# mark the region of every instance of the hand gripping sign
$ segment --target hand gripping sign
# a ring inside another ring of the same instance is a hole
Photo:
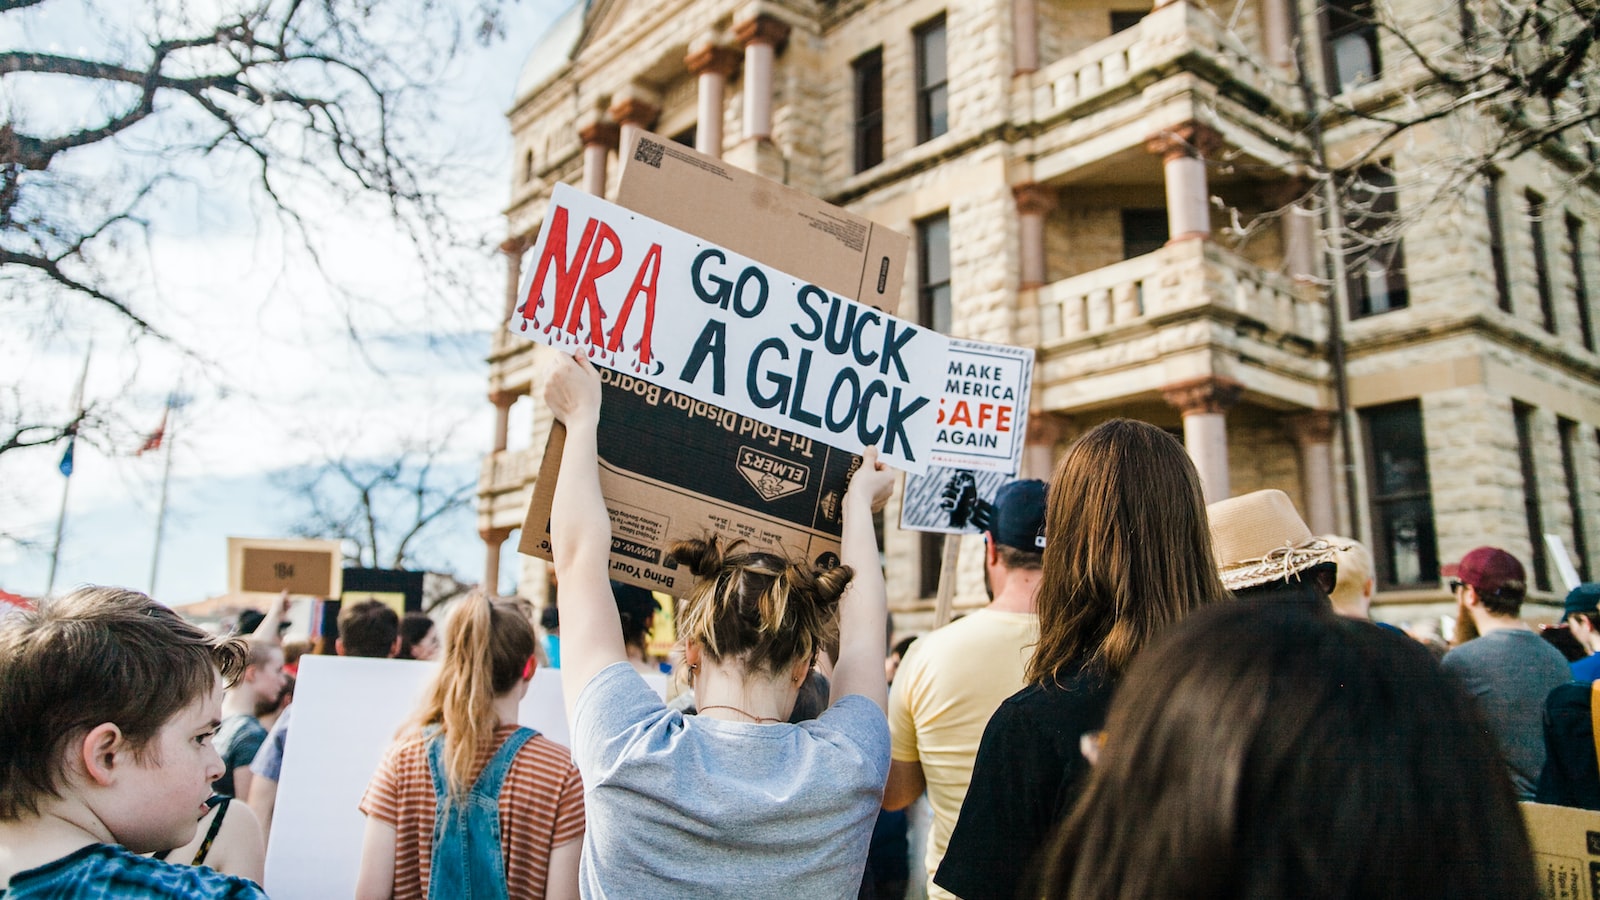
[[[533,250],[510,327],[512,332],[569,352],[582,349],[594,362],[748,417],[855,453],[876,444],[886,461],[913,473],[923,471],[931,455],[950,342],[938,333],[829,292],[709,242],[567,186],[559,184]]]

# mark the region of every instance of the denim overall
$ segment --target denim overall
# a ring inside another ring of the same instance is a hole
[[[428,894],[429,900],[505,898],[508,894],[500,835],[498,798],[505,777],[516,754],[537,732],[524,726],[513,732],[500,747],[482,771],[462,804],[451,803],[442,763],[443,740],[436,734],[429,741],[428,758],[437,800]]]

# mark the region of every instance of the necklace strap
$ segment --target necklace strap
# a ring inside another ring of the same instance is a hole
[[[701,713],[712,709],[721,709],[731,711],[737,713],[746,717],[757,723],[779,723],[783,720],[773,717],[767,717],[757,716],[739,708],[726,705],[713,704],[699,706],[698,709]]]

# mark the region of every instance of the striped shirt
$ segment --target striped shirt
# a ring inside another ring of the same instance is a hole
[[[582,838],[585,826],[582,781],[567,749],[540,735],[529,740],[517,754],[507,774],[499,798],[499,822],[507,883],[510,898],[543,898],[546,886],[551,848]],[[426,740],[417,737],[400,740],[390,747],[359,804],[362,812],[396,828],[395,900],[421,900],[427,896],[437,800],[428,766]],[[478,773],[517,726],[501,725],[490,742],[481,747],[473,770]]]

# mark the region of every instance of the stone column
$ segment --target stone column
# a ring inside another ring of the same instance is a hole
[[[1012,187],[1019,215],[1019,227],[1020,287],[1024,289],[1039,287],[1047,283],[1047,272],[1044,222],[1047,215],[1056,205],[1056,194],[1053,188],[1036,182]]]
[[[1054,448],[1061,441],[1066,429],[1061,415],[1043,411],[1030,411],[1028,419],[1018,478],[1050,481],[1055,465]]]
[[[1280,232],[1284,256],[1284,271],[1297,282],[1313,281],[1317,278],[1316,214],[1307,208],[1309,185],[1304,179],[1296,177],[1266,187],[1262,193],[1267,203],[1281,210]]]
[[[1226,425],[1226,413],[1238,400],[1243,387],[1230,379],[1217,376],[1206,376],[1201,378],[1169,385],[1163,389],[1164,400],[1182,413],[1185,447],[1194,463],[1201,479],[1204,498],[1208,504],[1231,496]]]
[[[503,542],[510,536],[511,528],[484,528],[479,530],[480,536],[486,546],[485,569],[483,584],[486,591],[491,597],[498,596],[499,583],[498,576]]]
[[[506,238],[498,248],[506,256],[507,274],[505,306],[502,324],[509,323],[514,313],[519,299],[518,292],[520,287],[522,258],[527,246],[526,240],[521,237]]]
[[[736,49],[705,40],[693,46],[685,59],[686,69],[697,77],[698,95],[698,114],[696,132],[696,150],[720,159],[723,149],[724,92],[727,79],[737,70],[741,56]]]
[[[633,140],[635,130],[642,129],[648,130],[653,126],[660,112],[659,96],[635,85],[631,85],[614,96],[608,111],[610,118],[620,124],[619,145],[625,153]]]
[[[1038,69],[1038,42],[1037,29],[1038,15],[1037,0],[1013,0],[1013,34],[1014,76],[1031,73]]]
[[[1314,533],[1322,535],[1335,533],[1337,528],[1333,471],[1332,440],[1336,418],[1333,412],[1314,410],[1284,419],[1285,427],[1298,448],[1302,487],[1307,524]]]
[[[518,395],[512,392],[503,390],[493,390],[488,394],[488,399],[496,408],[496,419],[492,452],[498,453],[506,450],[508,443],[508,432],[509,412]]]
[[[772,125],[772,93],[774,61],[778,49],[788,37],[790,26],[778,19],[763,13],[735,24],[734,33],[744,49],[744,139],[770,140]]]
[[[579,135],[584,145],[584,165],[583,186],[585,191],[596,196],[604,196],[607,180],[607,164],[610,151],[618,146],[618,130],[615,123],[593,116],[587,123],[580,125]]]
[[[1289,71],[1293,70],[1292,34],[1289,4],[1296,0],[1262,0],[1262,39],[1267,59],[1280,70]]]
[[[1205,160],[1221,148],[1221,137],[1215,130],[1202,123],[1192,120],[1146,138],[1147,151],[1162,155],[1169,222],[1169,242],[1210,237],[1209,202]]]

